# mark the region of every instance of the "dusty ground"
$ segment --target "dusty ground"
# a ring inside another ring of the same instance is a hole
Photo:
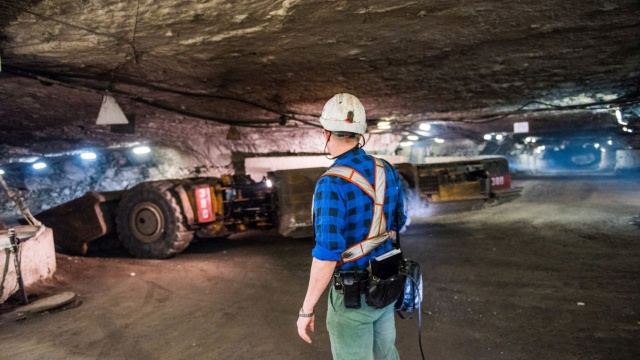
[[[423,264],[425,287],[422,337],[426,359],[639,359],[640,351],[640,179],[556,179],[518,180],[515,185],[525,186],[524,196],[512,203],[480,211],[414,222],[402,239],[405,252]],[[319,307],[318,328],[311,346],[298,339],[295,324],[298,308],[304,296],[310,258],[311,240],[282,239],[273,232],[248,233],[220,242],[201,242],[192,245],[185,254],[163,261],[130,259],[123,251],[87,258],[58,255],[57,290],[77,291],[82,304],[72,309],[35,316],[19,322],[0,321],[0,359],[329,359],[329,338],[324,326],[325,299]],[[398,321],[398,346],[402,359],[419,359],[416,320]]]

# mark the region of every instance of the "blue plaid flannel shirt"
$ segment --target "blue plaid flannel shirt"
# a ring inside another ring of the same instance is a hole
[[[315,246],[312,252],[312,256],[320,260],[339,261],[341,253],[351,246],[363,240],[367,237],[372,220],[372,212],[373,200],[354,184],[341,178],[333,176],[323,176],[317,181],[313,201],[313,209],[315,233]],[[387,231],[401,229],[407,219],[404,213],[403,191],[396,169],[385,163],[387,187],[385,196],[384,213],[387,220]],[[331,166],[347,166],[361,173],[373,185],[375,164],[373,158],[360,148],[355,148],[339,156]],[[391,239],[372,250],[368,255],[355,261],[342,265],[341,270],[353,270],[355,265],[358,270],[367,269],[369,258],[381,255],[392,249]],[[396,228],[395,207],[399,206],[401,218]]]

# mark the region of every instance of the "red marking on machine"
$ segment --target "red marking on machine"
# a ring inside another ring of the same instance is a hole
[[[210,222],[215,220],[214,214],[212,208],[211,195],[210,190],[208,185],[202,185],[197,187],[196,188],[196,201],[198,213],[198,219],[200,223]]]
[[[510,180],[510,176],[508,175],[502,175],[504,176],[499,176],[491,177],[491,184],[493,188],[501,189],[505,188],[509,188],[511,187]]]

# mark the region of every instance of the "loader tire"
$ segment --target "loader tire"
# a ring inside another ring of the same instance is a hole
[[[184,218],[175,197],[170,191],[173,186],[170,182],[162,181],[141,184],[127,191],[120,202],[116,218],[117,231],[124,247],[133,255],[139,258],[161,259],[170,257],[182,252],[189,244],[193,237],[193,232],[187,230],[184,224]]]

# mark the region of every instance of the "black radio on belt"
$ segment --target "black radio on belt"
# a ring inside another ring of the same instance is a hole
[[[346,308],[361,308],[361,297],[360,295],[366,291],[368,283],[368,274],[366,271],[362,272],[346,271],[334,273],[334,288],[341,293],[344,294],[344,300]]]

